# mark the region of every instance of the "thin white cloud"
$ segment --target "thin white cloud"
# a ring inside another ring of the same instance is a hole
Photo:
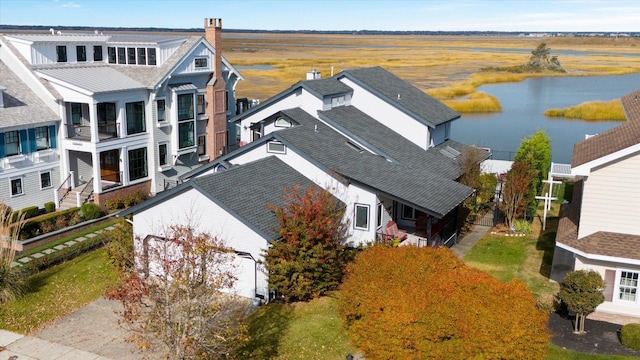
[[[82,6],[73,2],[69,2],[62,5],[62,6],[66,8],[69,7],[78,8]]]

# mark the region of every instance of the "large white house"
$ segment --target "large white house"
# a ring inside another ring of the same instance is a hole
[[[352,245],[364,244],[385,236],[394,224],[412,232],[420,245],[452,245],[457,239],[457,210],[459,205],[473,193],[472,189],[455,181],[462,175],[459,159],[469,147],[449,139],[447,128],[459,115],[436,100],[380,67],[344,71],[332,78],[307,80],[249,110],[234,119],[240,128],[242,147],[180,177],[186,182],[171,190],[126,211],[120,215],[133,214],[133,226],[138,248],[144,248],[144,239],[160,236],[152,224],[186,223],[192,208],[198,209],[199,221],[238,252],[246,277],[255,267],[248,258],[260,261],[270,242],[278,241],[278,232],[254,231],[262,226],[276,226],[274,213],[267,211],[267,205],[282,196],[284,188],[297,183],[311,183],[330,192],[346,206],[346,219],[349,223],[348,243]],[[267,294],[267,274],[261,272],[257,278],[265,280],[241,279],[235,291],[242,295]],[[353,74],[357,74],[358,83],[367,85],[343,84],[340,79],[356,78]],[[211,191],[191,191],[196,185]],[[395,93],[393,99],[383,92],[390,89]],[[280,177],[281,173],[289,174],[284,182]],[[406,128],[415,129],[410,135]]]
[[[0,37],[0,59],[6,69],[21,80],[54,114],[55,123],[47,125],[51,118],[38,118],[49,130],[49,148],[43,149],[45,131],[39,127],[28,127],[35,120],[31,117],[1,119],[0,137],[5,139],[2,165],[4,170],[21,169],[23,183],[20,187],[10,171],[0,172],[0,189],[12,188],[2,194],[15,209],[28,204],[42,206],[44,202],[53,201],[59,206],[68,198],[70,205],[78,205],[91,196],[98,205],[124,192],[141,191],[146,194],[154,194],[174,185],[178,176],[223,154],[226,144],[228,119],[235,115],[235,87],[241,76],[222,56],[220,50],[222,25],[220,19],[205,19],[205,37],[167,34],[118,33],[62,33],[53,29],[48,34],[5,34]],[[32,178],[36,171],[34,167],[44,161],[56,163],[50,182],[51,191],[40,191],[43,185]],[[13,90],[5,85],[8,95]]]
[[[627,123],[577,143],[574,147],[571,168],[572,174],[577,175],[571,204],[563,207],[557,234],[551,279],[561,282],[568,271],[587,269],[598,271],[605,281],[605,300],[590,317],[601,318],[620,323],[639,322],[640,315],[640,223],[636,217],[640,208],[640,90],[621,98],[627,119]]]

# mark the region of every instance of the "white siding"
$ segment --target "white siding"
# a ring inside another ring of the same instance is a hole
[[[196,49],[187,56],[184,59],[176,68],[176,70],[172,73],[176,75],[185,74],[191,74],[195,72],[203,72],[207,73],[207,79],[209,73],[213,72],[213,54],[204,44],[200,44]],[[195,58],[207,58],[207,68],[195,68]]]
[[[575,270],[592,270],[598,272],[604,280],[605,278],[605,270],[611,270],[618,271],[616,275],[616,279],[618,282],[619,276],[619,270],[626,270],[640,272],[640,267],[635,267],[624,264],[624,265],[587,259],[580,256],[576,256],[575,266]],[[616,284],[614,284],[614,299],[612,302],[606,301],[597,307],[596,310],[611,313],[640,317],[640,299],[637,300],[635,306],[633,305],[618,302],[615,298],[618,290]],[[640,297],[640,293],[636,295]]]
[[[351,100],[351,104],[381,123],[422,148],[427,149],[431,144],[429,128],[388,103],[382,100],[350,80],[344,77],[339,80],[354,89]]]
[[[148,235],[164,236],[167,226],[174,225],[193,226],[202,232],[206,232],[225,240],[226,245],[237,251],[249,252],[257,260],[262,259],[262,251],[266,249],[268,245],[267,241],[239,220],[195,190],[189,190],[179,196],[168,199],[161,203],[142,211],[134,216],[134,233],[137,249],[141,248],[141,240]],[[252,298],[254,294],[254,266],[250,261],[240,260],[236,262],[242,267],[237,269],[236,276],[240,277],[233,291],[239,295]],[[258,270],[258,293],[267,295],[267,276],[265,272]]]
[[[592,170],[590,176],[585,180],[583,192],[580,226],[578,237],[582,238],[598,231],[605,231],[629,234],[640,235],[640,221],[638,221],[638,204],[640,204],[640,152],[635,155],[622,159],[597,169]]]
[[[307,160],[290,148],[287,149],[286,154],[279,154],[267,153],[266,145],[263,145],[239,155],[228,161],[234,164],[243,164],[270,156],[276,156],[307,178],[320,187],[329,190],[337,198],[346,204],[346,209],[345,216],[349,223],[349,237],[348,241],[352,242],[356,245],[361,244],[375,240],[376,226],[376,207],[377,203],[376,194],[354,184],[346,186],[339,182],[329,174]],[[369,225],[367,230],[355,229],[354,224],[354,212],[356,203],[369,206]],[[274,191],[282,191],[282,189],[274,189]]]
[[[241,141],[248,143],[252,141],[252,132],[250,128],[250,123],[257,123],[274,114],[279,111],[299,107],[308,113],[312,116],[317,118],[317,111],[322,108],[322,99],[320,99],[300,88],[276,102],[257,111],[248,116],[241,121]]]

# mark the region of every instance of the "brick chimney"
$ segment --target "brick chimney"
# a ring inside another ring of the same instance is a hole
[[[206,135],[206,152],[210,160],[212,160],[222,155],[223,150],[227,143],[226,134],[227,119],[226,114],[227,106],[226,85],[222,75],[221,32],[222,34],[222,19],[216,18],[204,18],[205,38],[215,50],[213,73],[206,89],[206,113],[208,116]]]

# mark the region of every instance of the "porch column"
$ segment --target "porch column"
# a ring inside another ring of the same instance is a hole
[[[91,103],[89,107],[89,121],[91,133],[91,142],[94,143],[98,143],[99,141],[99,136],[97,116],[97,104],[95,103]],[[97,164],[97,163],[94,158],[94,160],[93,164]],[[95,172],[96,166],[94,166],[94,174]],[[93,177],[96,179],[98,178]]]
[[[431,216],[429,215],[427,215],[427,242],[428,246],[435,247],[433,243],[432,245],[432,225]]]
[[[102,187],[100,170],[101,166],[100,161],[100,156],[97,150],[93,150],[92,153],[92,160],[93,168],[92,166],[93,181],[93,185],[94,193],[98,193],[98,194],[102,192]],[[97,125],[96,128],[97,130]]]

